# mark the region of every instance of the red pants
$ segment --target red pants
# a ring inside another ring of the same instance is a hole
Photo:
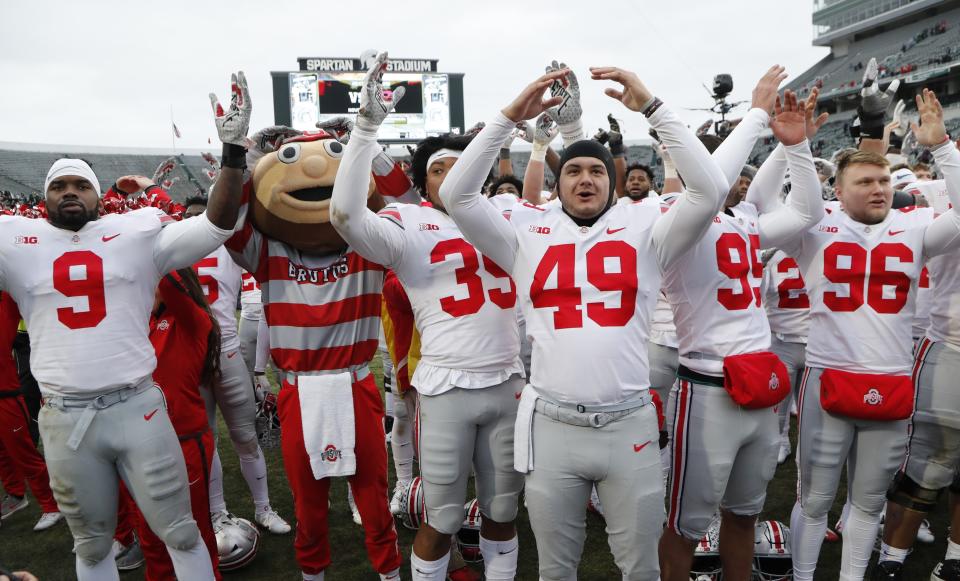
[[[368,557],[377,573],[387,573],[400,567],[402,562],[398,546],[395,525],[387,504],[387,460],[383,424],[384,412],[381,396],[371,375],[353,384],[353,398],[356,434],[355,449],[357,472],[348,479],[362,520]],[[326,478],[318,480],[314,478],[304,443],[298,389],[285,381],[279,395],[278,410],[281,423],[281,443],[285,469],[292,490],[297,521],[295,544],[296,558],[303,572],[315,575],[327,568],[331,562],[328,534],[328,497],[330,480]]]
[[[0,398],[0,478],[7,493],[21,498],[25,493],[24,478],[28,482],[31,490],[44,513],[60,511],[50,489],[49,477],[44,459],[37,449],[30,435],[29,424],[29,416],[22,396]]]
[[[210,518],[208,483],[214,443],[212,434],[208,429],[200,436],[180,439],[189,478],[192,514],[200,530],[201,537],[210,554],[216,579],[221,579],[218,567],[218,555],[217,544]],[[125,544],[132,542],[132,530],[127,528],[135,524],[146,562],[145,581],[163,581],[175,578],[174,569],[165,545],[151,530],[137,508],[125,487],[121,484],[120,506],[116,539]]]

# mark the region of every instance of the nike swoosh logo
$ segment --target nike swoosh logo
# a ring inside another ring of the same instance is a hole
[[[150,421],[154,415],[158,412],[158,409],[156,409],[151,412],[143,416],[146,421]]]
[[[11,433],[15,433],[23,429],[23,426],[21,426],[17,428],[11,431],[13,432]]]
[[[197,483],[202,479],[200,478],[195,479],[195,480],[188,483],[188,486],[192,486]]]
[[[230,353],[227,354],[227,358],[230,359],[231,359],[237,355],[237,351]]]
[[[613,234],[625,229],[627,227],[622,227],[620,228],[613,229],[609,228],[605,231],[608,235]]]
[[[635,452],[639,452],[645,448],[645,447],[651,443],[652,442],[648,440],[648,441],[642,444],[634,444],[633,447]]]
[[[888,235],[893,236],[895,236],[904,232],[906,230],[899,230],[895,231],[893,230],[889,230],[888,233]]]
[[[102,242],[106,243],[120,235],[120,233],[109,236],[102,236]]]
[[[499,555],[506,555],[511,553],[517,550],[517,548],[515,548],[505,552],[501,551],[498,551]]]

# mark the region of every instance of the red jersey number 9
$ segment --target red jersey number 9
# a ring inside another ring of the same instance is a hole
[[[84,312],[71,307],[62,307],[57,309],[58,320],[70,329],[79,329],[95,327],[106,317],[105,291],[102,258],[90,251],[67,251],[53,262],[53,287],[66,297],[85,297],[89,306]],[[80,268],[85,272],[82,276],[74,276]]]
[[[741,288],[739,292],[729,289],[722,288],[717,290],[717,301],[728,310],[746,310],[753,302],[758,308],[761,304],[761,291],[759,285],[763,267],[757,255],[760,246],[759,235],[755,234],[749,234],[749,245],[740,234],[732,232],[725,232],[719,237],[716,243],[716,253],[719,271],[729,278],[738,281]],[[759,282],[757,286],[751,286],[750,276]],[[732,256],[732,252],[738,256],[735,262]]]
[[[609,307],[602,301],[586,303],[586,315],[600,327],[622,327],[631,320],[635,312],[638,287],[637,258],[636,249],[623,241],[611,240],[597,243],[586,252],[586,271],[587,281],[600,292],[620,292],[620,306]],[[536,269],[530,291],[531,302],[534,308],[554,308],[554,329],[579,328],[583,327],[582,289],[576,285],[575,277],[576,261],[576,248],[574,244],[563,244],[549,247]],[[615,259],[619,264],[619,271],[609,272],[606,265],[607,259]],[[556,274],[556,288],[547,289],[546,284],[554,270]]]

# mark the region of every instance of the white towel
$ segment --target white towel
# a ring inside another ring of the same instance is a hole
[[[356,437],[352,391],[353,375],[345,373],[298,377],[298,388],[304,443],[315,479],[353,475],[356,471],[355,441]]]
[[[532,432],[536,401],[539,397],[536,391],[528,383],[522,390],[514,428],[514,469],[521,473],[527,473],[533,470],[534,466],[533,439]]]

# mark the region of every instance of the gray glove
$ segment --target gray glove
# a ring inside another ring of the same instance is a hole
[[[235,145],[246,148],[247,144],[245,140],[249,127],[252,108],[247,85],[244,73],[241,71],[231,75],[231,101],[229,110],[225,111],[214,93],[208,94],[215,117],[215,121],[219,137],[222,143]]]
[[[583,138],[583,132],[581,120],[582,112],[579,85],[574,73],[571,70],[565,78],[566,84],[561,80],[554,81],[550,88],[551,97],[560,97],[563,101],[558,105],[547,110],[559,127],[565,146]],[[565,63],[559,63],[555,60],[546,68],[546,72],[561,70],[567,67]]]
[[[376,132],[384,120],[400,101],[405,93],[405,87],[397,87],[393,92],[391,103],[384,102],[382,78],[387,65],[388,53],[385,51],[377,55],[366,74],[360,94],[360,106],[356,121],[356,126],[367,131]]]
[[[316,123],[316,127],[332,135],[340,142],[346,144],[349,140],[350,134],[353,130],[354,124],[353,120],[346,116],[338,116]]]

